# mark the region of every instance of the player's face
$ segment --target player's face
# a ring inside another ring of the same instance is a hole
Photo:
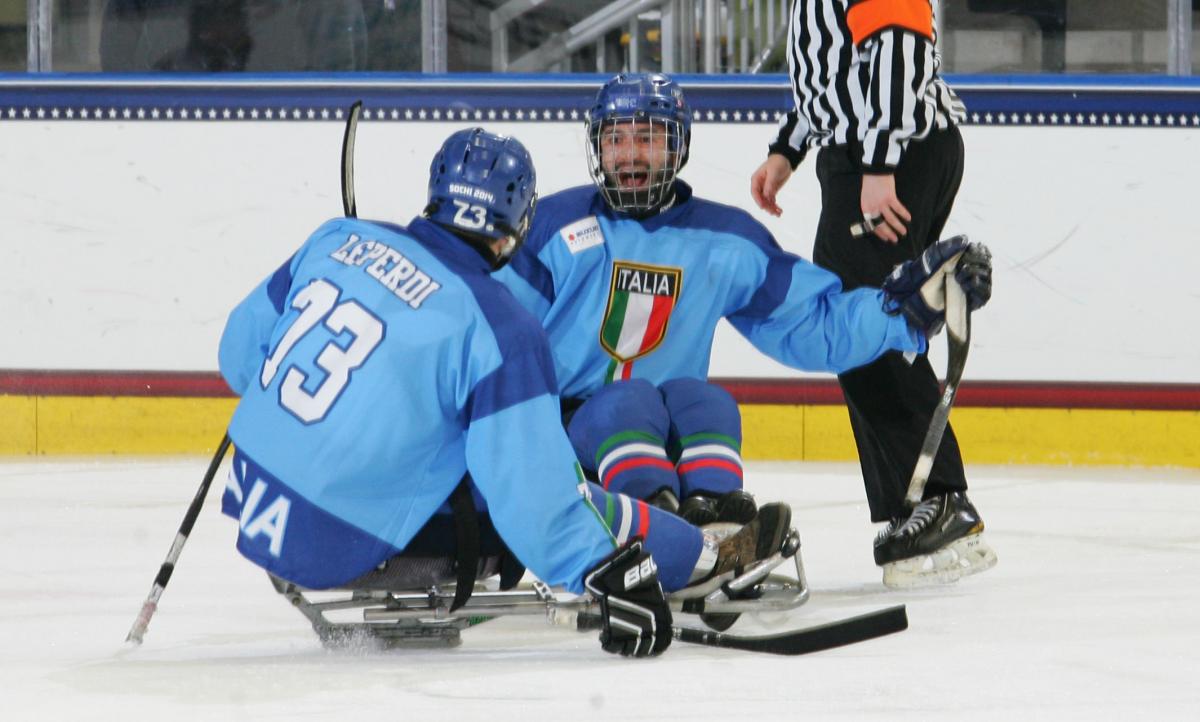
[[[602,167],[610,182],[622,191],[633,191],[647,188],[674,163],[674,154],[671,150],[666,126],[663,122],[643,121],[615,121],[602,127],[599,143]]]

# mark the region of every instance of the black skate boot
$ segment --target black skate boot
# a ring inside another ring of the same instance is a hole
[[[685,498],[679,508],[678,515],[694,526],[703,526],[719,522],[725,523],[746,524],[752,520],[757,512],[757,506],[752,496],[743,490],[737,489],[717,497],[701,492]]]
[[[717,521],[741,524],[746,524],[753,520],[759,511],[753,496],[741,489],[736,489],[721,496],[717,501]],[[790,508],[789,510],[789,524],[790,522]]]
[[[645,500],[647,504],[676,515],[680,515],[680,503],[674,492],[668,488],[664,488]]]
[[[964,576],[984,571],[995,565],[998,558],[982,538],[984,524],[977,511],[964,492],[960,491],[930,498],[920,503],[907,519],[893,519],[877,537],[874,546],[875,563],[882,567],[884,585],[891,587],[910,587],[928,584],[953,582]]]

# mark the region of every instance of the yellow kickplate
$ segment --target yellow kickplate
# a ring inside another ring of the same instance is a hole
[[[1200,411],[1009,408],[966,407],[953,409],[951,419],[966,463],[1168,466],[1200,468]],[[852,461],[858,459],[846,408],[839,406],[797,406],[743,405],[743,458],[766,460]]]
[[[964,458],[968,463],[1059,464],[1200,467],[1200,411],[1115,410],[1100,409],[963,408],[952,411],[951,421],[960,440]]]
[[[0,455],[22,455],[34,453],[37,441],[36,432],[36,399],[28,396],[12,396],[0,395]]]
[[[1200,467],[1200,411],[1002,408],[967,407],[954,409],[951,416],[966,463],[1117,465]],[[211,452],[223,434],[238,400],[231,398],[22,396],[0,396],[0,455],[59,454],[189,454]],[[741,405],[743,419],[743,458],[750,460],[854,461],[857,455],[845,406]]]
[[[37,398],[37,454],[169,454],[200,453],[207,449],[214,449],[224,433],[237,401],[231,398],[117,397],[84,397],[54,396]]]

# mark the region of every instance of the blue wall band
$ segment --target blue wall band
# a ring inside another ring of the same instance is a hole
[[[450,121],[561,122],[580,121],[605,75],[367,74],[162,74],[148,75],[84,74],[0,74],[0,122],[27,120],[149,121],[202,120],[239,121],[342,121],[353,101],[364,100],[366,121],[429,122]],[[1001,76],[967,75],[946,78],[968,105],[968,125],[1200,127],[1200,78],[1156,76]],[[731,76],[677,75],[686,92],[696,123],[774,123],[793,103],[786,75]]]

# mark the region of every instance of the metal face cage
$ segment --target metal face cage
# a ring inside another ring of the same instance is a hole
[[[589,168],[593,181],[600,190],[607,204],[614,210],[635,215],[644,215],[656,211],[671,199],[672,186],[685,157],[682,124],[677,120],[638,113],[634,115],[611,117],[590,124],[587,144]]]

